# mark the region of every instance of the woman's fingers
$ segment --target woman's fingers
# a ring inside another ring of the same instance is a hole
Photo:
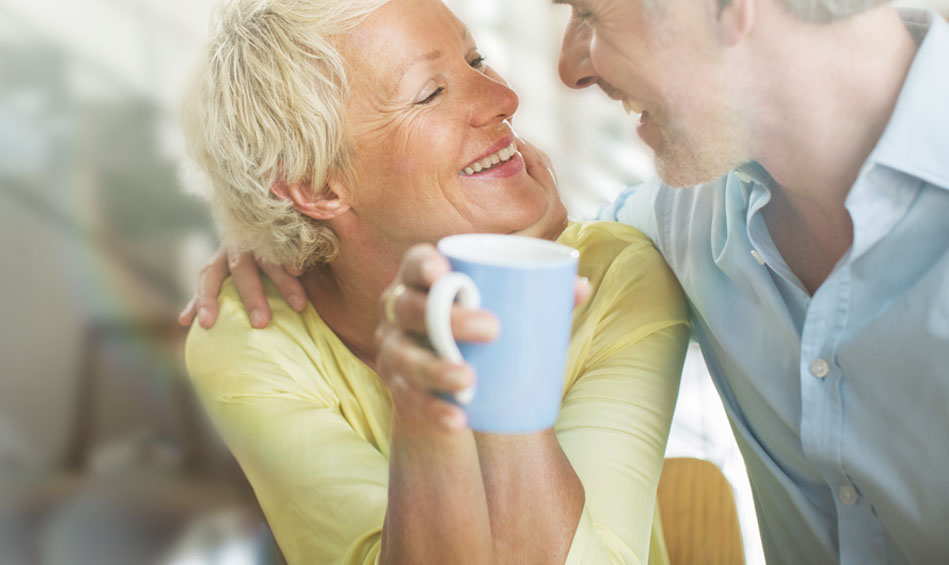
[[[586,302],[591,297],[593,290],[592,286],[588,278],[584,277],[578,277],[575,279],[574,290],[574,307],[578,306]]]
[[[400,375],[409,381],[413,386],[426,390],[433,390],[454,393],[468,388],[474,384],[474,373],[469,365],[452,363],[439,358],[426,348],[420,346],[411,338],[402,332],[390,331],[382,341],[377,358],[377,364],[384,369],[385,377],[391,375]]]
[[[556,190],[557,184],[557,179],[550,159],[547,155],[532,144],[517,136],[516,140],[518,149],[522,156],[525,162],[526,171],[528,175],[549,189]]]
[[[406,287],[398,296],[392,296],[395,286],[383,294],[382,305],[383,318],[391,317],[398,327],[403,331],[414,334],[422,335],[426,334],[425,313],[426,313],[427,289],[421,290]],[[483,342],[492,340],[498,335],[499,325],[496,316],[488,311],[471,309],[456,305],[451,308],[451,326],[453,334],[458,341]]]
[[[393,399],[395,414],[403,421],[412,422],[414,427],[433,429],[438,429],[448,432],[458,431],[466,428],[467,418],[463,410],[456,405],[440,398],[436,395],[413,386],[405,379],[399,375],[394,375],[389,384],[390,393]]]
[[[384,334],[379,341],[376,369],[381,378],[391,391],[396,408],[404,417],[429,425],[433,424],[447,430],[464,428],[466,421],[464,413],[458,406],[446,399],[444,395],[451,395],[471,387],[474,383],[474,374],[469,366],[449,363],[436,357],[428,350],[420,346],[405,334],[391,327],[379,330]]]
[[[412,247],[405,253],[393,286],[400,283],[410,288],[427,290],[438,278],[451,271],[449,261],[438,252],[432,244],[420,244]]]
[[[393,324],[403,332],[422,335],[426,333],[425,320],[426,304],[429,288],[440,277],[450,272],[451,268],[447,260],[431,244],[421,244],[412,247],[406,253],[401,264],[396,278],[381,296],[380,303],[381,324],[386,325]],[[457,340],[479,342],[489,341],[495,338],[499,329],[496,317],[489,312],[454,306],[451,312],[451,325],[453,334]]]

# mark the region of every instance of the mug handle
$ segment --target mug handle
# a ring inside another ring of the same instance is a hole
[[[478,308],[481,302],[480,293],[473,280],[463,273],[452,272],[438,279],[429,290],[426,308],[426,328],[429,339],[435,351],[440,357],[455,363],[463,363],[464,360],[452,334],[450,322],[452,306],[456,298],[461,305],[468,308]],[[457,393],[454,398],[460,405],[468,404],[474,395],[474,385]]]

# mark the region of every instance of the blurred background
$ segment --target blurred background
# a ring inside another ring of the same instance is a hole
[[[281,559],[244,479],[192,397],[182,363],[185,330],[176,324],[176,314],[192,293],[198,270],[217,245],[214,228],[202,204],[182,191],[179,174],[184,155],[175,115],[183,80],[204,39],[212,0],[0,0],[0,347],[0,564],[223,563],[281,563]],[[587,219],[619,190],[652,174],[651,157],[636,138],[633,121],[597,91],[569,92],[556,77],[556,59],[567,8],[550,6],[549,0],[448,0],[448,4],[470,25],[487,59],[512,85],[521,97],[515,128],[553,156],[571,215]],[[720,403],[695,349],[688,360],[668,454],[703,457],[721,466],[735,489],[749,563],[763,563],[747,480]],[[947,0],[919,0],[915,2],[948,13]]]

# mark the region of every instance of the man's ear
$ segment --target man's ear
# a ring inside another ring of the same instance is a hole
[[[714,0],[717,4],[717,22],[720,38],[724,44],[729,47],[736,45],[749,34],[754,24],[756,4],[758,0]]]
[[[305,215],[318,220],[330,220],[343,214],[349,210],[350,206],[341,195],[342,192],[335,182],[328,182],[321,191],[313,191],[309,185],[300,183],[288,184],[282,180],[275,180],[271,186],[271,192],[280,199],[292,201],[294,209]]]

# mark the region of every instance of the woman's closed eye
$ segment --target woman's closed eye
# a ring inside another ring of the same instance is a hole
[[[438,86],[440,87],[435,88],[432,92],[420,100],[416,102],[416,105],[423,105],[428,104],[435,100],[444,90],[444,87]]]
[[[423,94],[421,99],[417,100],[415,104],[418,105],[424,105],[429,104],[435,100],[440,95],[444,92],[445,87],[441,86],[438,86],[428,94]],[[479,55],[467,63],[473,68],[483,72],[487,67],[485,57]]]

